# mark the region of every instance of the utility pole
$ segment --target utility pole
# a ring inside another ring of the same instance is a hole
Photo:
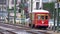
[[[14,23],[16,23],[16,1],[18,0],[14,0]]]

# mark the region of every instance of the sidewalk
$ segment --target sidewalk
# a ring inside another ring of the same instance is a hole
[[[3,24],[8,24],[12,25],[21,26],[30,27],[25,24],[17,24],[9,23],[5,23]]]
[[[58,33],[56,32],[58,31],[53,32],[55,31],[46,31],[49,33],[53,34],[60,34],[60,32]]]

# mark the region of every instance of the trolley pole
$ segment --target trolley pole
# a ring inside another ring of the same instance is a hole
[[[16,23],[16,0],[14,0],[14,23]]]

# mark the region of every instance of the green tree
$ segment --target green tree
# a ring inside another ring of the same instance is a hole
[[[19,6],[19,12],[20,14],[23,9],[24,8],[22,3],[20,3]]]
[[[51,18],[53,18],[54,8],[55,10],[54,6],[54,3],[53,2],[51,3],[44,3],[43,5],[43,9],[48,10],[50,12]]]

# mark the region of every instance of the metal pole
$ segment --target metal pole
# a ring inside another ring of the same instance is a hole
[[[57,12],[57,32],[59,32],[59,13],[58,6],[59,8],[59,3],[57,1],[57,10],[56,8]]]
[[[56,15],[56,11],[54,11],[54,33],[55,31],[55,23]]]
[[[22,18],[24,18],[24,0],[20,0],[22,1],[22,5],[21,12]]]
[[[3,15],[3,2],[5,1],[2,0],[2,18],[4,18]]]
[[[8,17],[7,16],[8,20],[8,24],[9,22],[9,13],[10,15],[9,10],[9,0],[7,0],[7,5]]]
[[[56,20],[55,22],[56,18],[56,13],[57,9],[54,10],[54,29],[53,27],[54,33],[56,28],[55,26],[56,22]],[[58,6],[56,6],[57,4],[56,2],[55,4],[55,8]]]
[[[32,12],[33,0],[31,0],[31,12]],[[33,26],[32,19],[31,17],[31,29]],[[32,17],[32,13],[31,16]]]
[[[16,23],[16,0],[14,0],[14,23]]]
[[[21,10],[21,14],[22,16],[20,17],[24,19],[24,0],[21,0],[21,7],[22,5]],[[25,23],[24,22],[24,24],[25,24]]]

